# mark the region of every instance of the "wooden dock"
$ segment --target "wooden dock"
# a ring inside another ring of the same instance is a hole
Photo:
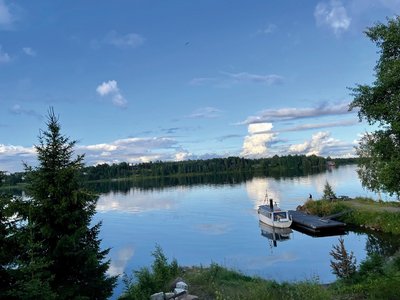
[[[297,228],[303,231],[317,235],[322,234],[322,235],[331,233],[332,232],[343,231],[346,225],[345,223],[313,215],[310,215],[300,211],[296,211],[290,210],[289,213],[293,221],[292,226],[295,230]]]

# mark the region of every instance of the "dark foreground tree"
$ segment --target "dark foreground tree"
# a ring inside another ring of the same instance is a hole
[[[40,134],[39,143],[36,147],[39,165],[34,168],[27,167],[28,175],[30,203],[28,215],[27,236],[28,251],[20,265],[23,276],[15,289],[21,298],[30,298],[26,296],[37,293],[46,292],[46,298],[65,299],[107,299],[111,294],[117,278],[107,276],[106,272],[109,265],[105,258],[109,250],[101,250],[98,236],[100,224],[91,226],[91,219],[94,214],[97,197],[81,188],[78,178],[79,172],[83,165],[83,156],[74,157],[74,149],[75,142],[61,134],[59,121],[51,108],[48,116],[47,129]]]
[[[379,23],[372,27],[367,29],[366,34],[379,48],[380,57],[375,68],[375,80],[372,85],[357,85],[352,91],[354,99],[350,106],[350,109],[356,108],[360,109],[358,113],[360,120],[365,119],[370,125],[374,124],[378,126],[377,130],[364,136],[361,141],[357,151],[361,159],[359,165],[360,166],[359,173],[363,186],[377,192],[382,191],[400,196],[400,17],[396,17],[388,20],[387,24]]]
[[[23,228],[20,224],[22,219],[20,214],[16,213],[17,202],[21,202],[18,199],[10,195],[4,194],[0,192],[0,299],[13,298],[10,292],[15,284],[18,278],[17,261],[18,257],[21,252],[21,245],[20,241],[21,236],[20,233]]]

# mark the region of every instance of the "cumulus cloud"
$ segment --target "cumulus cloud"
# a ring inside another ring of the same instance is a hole
[[[11,61],[11,59],[10,55],[6,52],[2,50],[2,46],[0,44],[0,64],[3,63],[7,63]]]
[[[126,107],[128,102],[127,101],[122,95],[115,80],[109,80],[111,81],[104,82],[97,87],[96,89],[97,93],[101,96],[105,96],[110,95],[112,98],[112,102],[115,106],[122,107]]]
[[[110,31],[106,36],[103,41],[104,41],[104,43],[112,45],[119,48],[136,48],[140,46],[144,43],[145,39],[140,35],[136,33],[130,33],[123,35],[118,34],[116,31]]]
[[[182,151],[175,153],[175,161],[183,161],[188,160],[191,156],[191,154],[187,151]]]
[[[179,153],[184,152],[179,148],[175,139],[164,137],[152,137],[148,138],[131,138],[121,139],[108,143],[104,143],[84,146],[80,146],[76,149],[81,153],[85,153],[86,160],[89,165],[93,165],[103,163],[117,163],[121,162],[138,163],[159,160],[176,160],[176,155],[184,155]]]
[[[332,138],[330,132],[318,132],[313,134],[310,140],[303,142],[305,143],[291,145],[289,148],[289,153],[292,154],[316,155],[319,156],[349,156],[349,154],[354,155],[354,148],[355,144],[344,143],[336,139]]]
[[[316,21],[318,26],[327,26],[331,28],[336,35],[340,35],[342,32],[347,31],[351,23],[351,19],[348,15],[346,9],[340,1],[335,0],[331,0],[329,3],[323,2],[318,3],[315,9],[314,14]]]
[[[264,123],[262,122],[276,122],[292,120],[325,116],[339,115],[352,113],[348,111],[349,103],[343,103],[335,104],[323,103],[315,107],[307,108],[290,108],[272,109],[264,110],[258,113],[258,115],[249,117],[244,121],[238,124]]]
[[[241,156],[252,158],[266,157],[268,151],[267,146],[268,143],[274,140],[275,135],[272,131],[273,127],[271,123],[259,123],[255,124],[248,124],[248,131],[249,135],[246,136],[244,140],[242,149]]]
[[[32,57],[36,56],[36,52],[31,48],[29,47],[25,47],[22,49],[25,54],[29,56],[33,56]]]
[[[11,145],[0,144],[0,170],[5,171],[12,172],[21,171],[23,167],[22,162],[26,162],[30,165],[34,163],[36,155],[36,150],[32,147],[27,147]]]

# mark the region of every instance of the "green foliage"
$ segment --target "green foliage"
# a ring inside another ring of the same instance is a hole
[[[107,299],[112,293],[116,278],[107,276],[106,272],[108,268],[109,262],[103,262],[109,250],[101,250],[98,237],[100,223],[90,227],[91,218],[95,212],[96,196],[82,189],[79,182],[78,177],[83,166],[83,155],[73,158],[75,142],[62,135],[60,125],[54,112],[50,109],[47,124],[47,130],[43,131],[39,137],[39,144],[35,147],[38,154],[39,165],[34,169],[26,166],[29,196],[26,228],[24,233],[26,253],[19,258],[17,266],[20,276],[14,287],[15,294],[22,298],[36,297],[37,293],[44,293],[48,299]]]
[[[0,194],[0,298],[11,297],[10,291],[15,284],[18,278],[18,273],[16,269],[19,254],[23,253],[22,248],[23,241],[20,233],[22,232],[23,228],[22,223],[24,217],[20,214],[16,213],[17,208],[21,203],[20,199],[10,195]]]
[[[354,256],[353,252],[349,252],[345,249],[343,237],[339,237],[339,245],[334,245],[332,251],[331,249],[330,254],[334,260],[330,260],[330,265],[332,269],[333,274],[335,274],[338,278],[347,279],[351,277],[356,271],[356,260]]]
[[[326,181],[323,192],[323,199],[326,200],[331,200],[336,199],[336,195],[333,190],[331,186],[328,181]]]
[[[280,157],[276,155],[272,158],[252,159],[247,159],[239,157],[216,158],[205,160],[193,160],[174,162],[165,162],[159,161],[132,165],[125,162],[111,165],[105,164],[84,168],[84,176],[89,180],[97,180],[115,178],[125,178],[130,176],[151,177],[182,176],[182,175],[236,173],[265,174],[271,175],[292,172],[308,172],[325,170],[326,166],[326,159],[313,155],[309,156],[301,155],[290,155]]]
[[[354,99],[349,108],[359,108],[358,113],[360,120],[365,119],[370,124],[377,124],[378,130],[366,135],[361,139],[357,152],[360,158],[359,168],[359,173],[363,186],[375,191],[382,191],[400,196],[400,120],[399,116],[400,98],[400,16],[388,20],[387,24],[378,23],[374,26],[367,29],[366,34],[377,46],[379,50],[380,57],[375,68],[375,73],[376,79],[372,85],[357,85],[352,91]]]
[[[326,216],[331,215],[348,210],[349,208],[346,204],[345,202],[337,201],[332,202],[330,201],[324,200],[320,200],[312,201],[314,200],[309,200],[305,202],[304,207],[305,210],[312,214],[320,216]]]
[[[305,210],[312,214],[323,216],[330,215],[342,212],[347,212],[338,218],[339,220],[353,226],[361,227],[392,234],[400,234],[400,229],[399,206],[392,203],[378,202],[371,199],[359,198],[355,198],[357,199],[344,201],[339,200],[333,202],[324,200],[314,201],[307,201],[304,206]]]
[[[360,264],[359,271],[352,276],[352,281],[339,281],[333,285],[333,289],[336,295],[340,295],[344,299],[398,299],[398,287],[400,283],[400,275],[399,252],[390,258],[375,254],[370,256]]]
[[[292,283],[278,283],[274,281],[265,280],[260,278],[247,276],[236,271],[225,268],[217,264],[213,263],[207,268],[196,268],[186,269],[185,278],[190,285],[190,293],[197,295],[201,299],[267,299],[331,299],[329,291],[318,284],[318,280],[314,280]]]
[[[153,294],[159,292],[166,292],[170,291],[169,284],[182,273],[175,258],[171,263],[169,263],[160,246],[156,244],[156,248],[152,255],[154,259],[151,270],[145,267],[132,272],[134,273],[130,276],[125,275],[123,279],[125,286],[125,290],[119,299],[124,300],[147,300]]]

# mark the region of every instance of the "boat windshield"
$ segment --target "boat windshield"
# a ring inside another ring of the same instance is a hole
[[[275,212],[274,215],[274,220],[288,219],[287,218],[287,212]]]

